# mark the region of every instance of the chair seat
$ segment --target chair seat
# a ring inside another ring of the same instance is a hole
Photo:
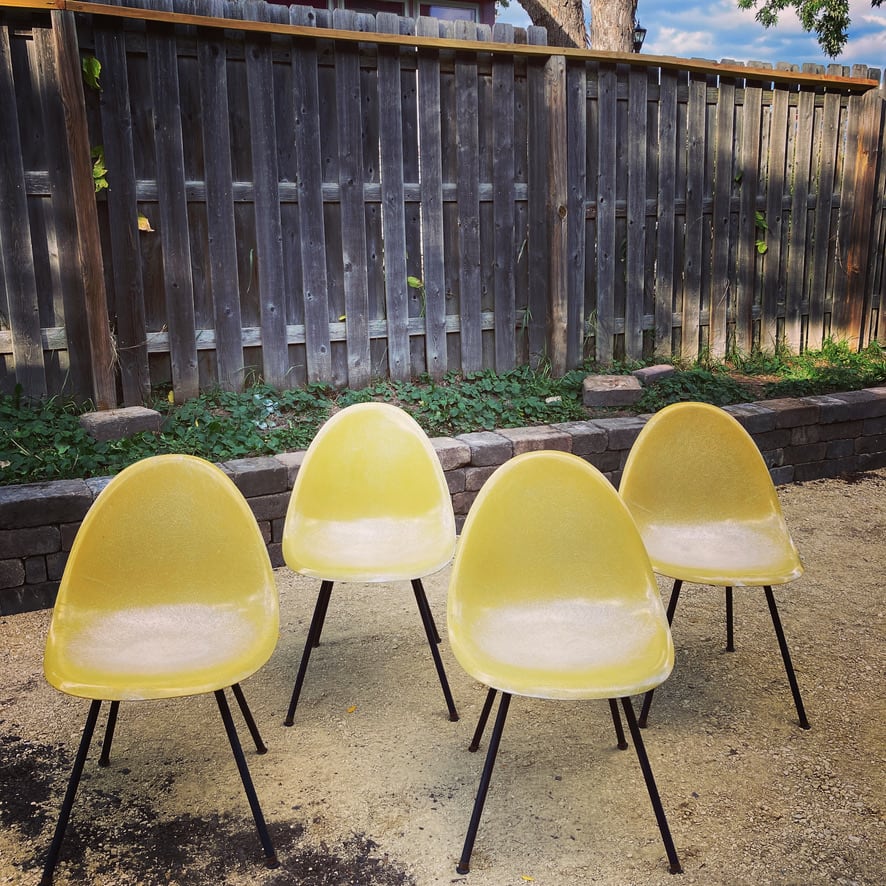
[[[654,569],[659,574],[695,583],[724,586],[761,586],[783,584],[798,578],[804,572],[798,554],[789,536],[785,534],[783,521],[774,517],[768,520],[707,522],[703,524],[658,524],[651,522],[640,524],[640,530]]]
[[[450,561],[455,546],[454,534],[441,533],[439,518],[434,515],[431,519],[392,517],[377,517],[336,521],[327,519],[317,520],[302,516],[294,518],[284,538],[284,557],[289,567],[301,574],[325,580],[352,582],[390,582],[426,576],[438,571]]]
[[[491,687],[511,694],[558,699],[580,699],[620,697],[643,692],[662,683],[672,670],[672,658],[666,632],[662,630],[661,613],[657,610],[626,606],[623,600],[611,603],[577,598],[570,599],[526,601],[518,605],[498,605],[478,614],[470,631],[465,631],[453,641],[453,650],[460,663],[471,676]]]
[[[244,617],[242,613],[212,605],[187,603],[140,607],[135,606],[97,612],[87,610],[67,613],[65,644],[49,651],[45,667],[47,679],[57,688],[74,696],[107,700],[128,700],[176,697],[215,691],[238,683],[256,671],[270,657],[277,639],[276,632],[269,632],[265,616]]]

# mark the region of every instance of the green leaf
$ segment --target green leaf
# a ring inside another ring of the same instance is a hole
[[[87,55],[82,58],[81,63],[82,72],[84,81],[88,87],[96,91],[101,91],[99,80],[102,68],[101,62],[95,57],[91,55]]]

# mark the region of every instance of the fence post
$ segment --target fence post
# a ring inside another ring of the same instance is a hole
[[[843,299],[835,294],[831,332],[846,340],[858,350],[863,346],[870,294],[867,287],[871,234],[874,229],[876,175],[879,151],[878,141],[883,101],[878,90],[872,89],[856,100],[859,111],[858,131],[852,188],[853,200],[848,229],[848,240],[841,243],[841,253],[844,257],[846,289]],[[867,70],[856,66],[854,72],[856,76],[868,76]]]
[[[107,299],[104,281],[102,252],[92,172],[92,167],[76,27],[72,13],[55,9],[51,11],[54,52],[64,113],[70,161],[80,260],[80,268],[83,284],[93,379],[93,393],[97,409],[107,409],[117,406],[115,375],[115,351],[110,332]]]
[[[867,273],[874,209],[874,192],[876,188],[877,170],[878,140],[882,102],[878,90],[873,89],[861,96],[852,96],[849,100],[850,116],[854,110],[856,115],[855,138],[852,137],[853,119],[849,119],[850,134],[847,140],[847,164],[854,144],[855,150],[851,182],[843,181],[843,198],[849,198],[846,214],[841,217],[837,253],[838,265],[843,267],[842,281],[845,286],[844,292],[835,291],[833,313],[831,317],[831,336],[849,341],[849,346],[858,349],[863,345],[867,294]],[[854,65],[853,76],[867,76],[867,67]]]
[[[548,302],[548,353],[554,376],[563,376],[567,367],[568,315],[568,208],[566,84],[566,64],[564,56],[551,56],[545,67],[545,94],[548,117],[548,197],[549,237]]]

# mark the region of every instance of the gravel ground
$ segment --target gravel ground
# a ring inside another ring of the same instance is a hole
[[[442,651],[462,720],[449,723],[408,585],[337,586],[321,646],[314,653],[294,728],[281,725],[316,593],[316,583],[278,571],[283,621],[280,644],[269,665],[243,685],[270,751],[262,757],[244,748],[282,864],[266,870],[249,812],[212,697],[123,705],[109,770],[96,767],[97,746],[90,756],[62,852],[57,883],[136,884],[440,884],[464,882],[473,886],[604,884],[882,884],[886,881],[884,632],[886,544],[886,470],[780,489],[785,512],[808,571],[802,579],[776,593],[812,729],[800,730],[761,591],[736,591],[736,653],[725,653],[722,591],[686,586],[676,615],[676,671],[657,694],[645,740],[685,874],[671,877],[634,752],[616,750],[606,702],[514,700],[467,878],[455,872],[484,756],[466,751],[486,691],[462,673],[443,640]],[[88,705],[55,692],[42,679],[41,658],[48,611],[0,618],[0,883],[37,883]],[[426,581],[429,600],[442,627],[447,571]]]

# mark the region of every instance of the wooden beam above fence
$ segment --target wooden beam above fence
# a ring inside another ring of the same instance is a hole
[[[359,32],[291,25],[280,23],[204,16],[69,0],[0,0],[0,7],[41,10],[60,9],[80,13],[193,26],[264,33],[316,39],[320,36],[327,40],[455,51],[464,51],[546,58],[555,56],[578,60],[615,63],[729,77],[748,78],[785,84],[811,85],[857,92],[863,92],[880,86],[879,82],[873,79],[759,68],[734,63],[629,53],[586,50],[545,45],[484,42],[479,47],[476,41],[371,32]]]

